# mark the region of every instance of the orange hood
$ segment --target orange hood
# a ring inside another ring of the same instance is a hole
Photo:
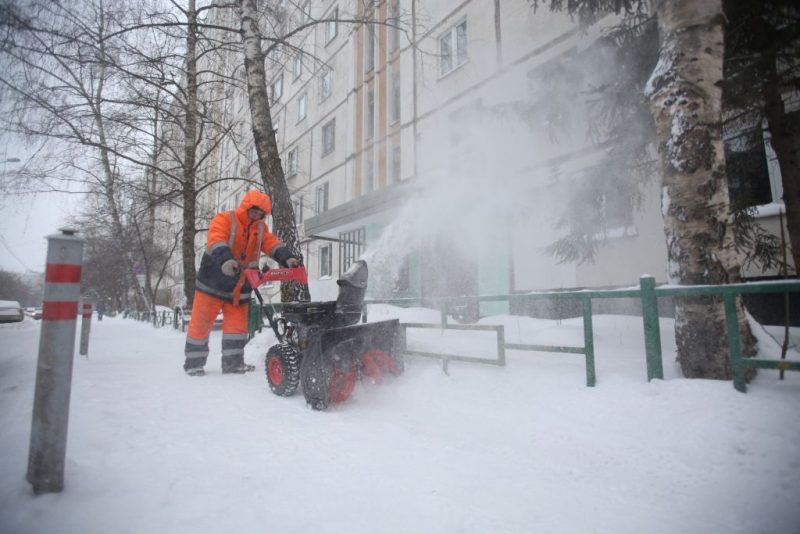
[[[250,222],[246,214],[247,210],[255,206],[269,214],[271,210],[271,201],[269,195],[260,191],[254,189],[248,191],[244,196],[239,206],[236,210],[236,215],[239,220],[246,223]]]

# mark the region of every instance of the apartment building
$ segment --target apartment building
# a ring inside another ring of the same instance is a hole
[[[561,65],[577,65],[577,85],[610,67],[596,40],[615,20],[612,15],[583,30],[569,16],[540,9],[535,12],[525,0],[478,0],[426,2],[403,0],[367,3],[343,0],[323,0],[295,3],[280,0],[264,3],[265,34],[321,20],[269,54],[267,64],[272,117],[312,284],[312,299],[328,299],[336,293],[335,280],[356,259],[366,257],[371,267],[370,292],[375,295],[491,294],[543,289],[635,284],[644,272],[665,282],[667,256],[661,219],[659,180],[652,180],[642,192],[642,210],[622,217],[617,227],[598,229],[599,246],[594,263],[562,264],[544,250],[565,231],[557,226],[565,200],[584,170],[594,165],[605,148],[585,135],[590,128],[580,92],[568,84],[546,88]],[[232,138],[222,144],[210,163],[220,177],[233,176],[258,181],[246,95],[241,88],[227,87],[218,110],[234,128]],[[209,211],[234,208],[247,185],[240,180],[210,187],[203,197]],[[764,158],[771,206],[781,197],[775,165]],[[231,55],[221,61],[233,79],[243,80],[243,59]],[[555,116],[540,109],[544,94],[561,107]],[[480,314],[503,312],[506,303],[483,303]],[[356,25],[342,22],[364,16],[382,24]],[[775,226],[774,209],[763,208],[764,224]]]

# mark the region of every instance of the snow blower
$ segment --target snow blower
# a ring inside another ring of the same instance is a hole
[[[379,384],[386,373],[398,376],[403,370],[401,331],[398,319],[359,324],[368,277],[368,269],[365,261],[359,260],[350,267],[337,282],[340,290],[336,301],[284,303],[278,312],[271,304],[267,307],[257,288],[265,282],[293,280],[307,284],[307,274],[304,267],[271,269],[263,273],[256,269],[247,269],[246,274],[272,330],[279,342],[268,349],[265,359],[266,377],[271,391],[279,396],[290,397],[301,385],[307,403],[315,410],[323,410],[331,404],[343,402],[350,397],[358,380],[367,377]]]

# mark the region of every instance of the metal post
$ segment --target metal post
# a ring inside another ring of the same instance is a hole
[[[48,246],[42,321],[38,357],[28,467],[26,479],[32,484],[34,494],[63,491],[67,431],[72,371],[84,240],[75,236],[72,230],[62,229],[62,233],[48,236]]]
[[[582,297],[584,342],[587,388],[596,386],[596,375],[593,336],[592,311],[592,303],[589,297]]]
[[[727,334],[729,344],[730,358],[734,376],[733,380],[735,389],[741,392],[746,392],[746,384],[745,367],[741,352],[741,342],[737,317],[737,313],[735,299],[736,295],[731,292],[726,292],[723,296],[726,320]]]
[[[497,340],[498,362],[498,366],[506,366],[505,344],[504,325],[497,325]]]
[[[655,378],[664,379],[661,348],[660,331],[657,304],[657,297],[655,291],[655,279],[650,276],[642,276],[640,279],[640,295],[644,328],[646,358],[647,370],[647,380],[649,381]]]
[[[79,353],[83,356],[88,356],[89,338],[93,309],[92,302],[84,302],[82,306],[81,336],[80,339],[80,348]]]

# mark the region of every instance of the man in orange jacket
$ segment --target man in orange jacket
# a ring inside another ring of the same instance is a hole
[[[244,349],[248,335],[248,313],[251,288],[244,275],[243,268],[258,268],[259,255],[263,252],[285,267],[298,267],[299,261],[283,243],[269,231],[264,220],[271,209],[270,196],[257,190],[250,190],[245,195],[238,208],[232,211],[217,213],[210,223],[207,244],[198,273],[191,317],[186,338],[184,370],[191,376],[202,376],[209,351],[209,335],[220,308],[223,314],[222,355],[222,373],[242,373],[254,370],[254,366],[244,364]]]

